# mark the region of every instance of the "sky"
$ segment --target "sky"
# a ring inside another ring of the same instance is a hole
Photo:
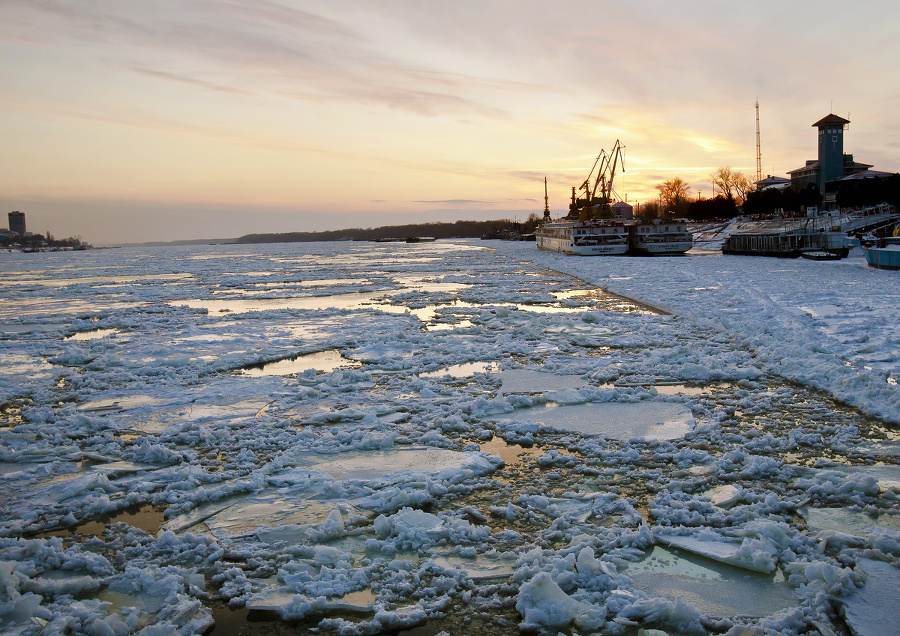
[[[900,172],[900,4],[893,0],[788,2],[545,0],[321,0],[0,0],[0,210],[25,212],[28,231],[80,237],[93,244],[235,237],[252,232],[312,231],[434,221],[524,219],[543,210],[545,176],[553,216],[565,214],[573,186],[581,185],[601,150],[610,150],[618,139],[625,147],[624,170],[615,178],[615,192],[630,203],[656,201],[656,185],[678,176],[690,184],[692,197],[712,195],[711,172],[724,165],[756,177],[756,101],[759,105],[762,175],[781,175],[817,157],[815,121],[832,112],[852,120],[845,135],[845,152],[881,171]]]

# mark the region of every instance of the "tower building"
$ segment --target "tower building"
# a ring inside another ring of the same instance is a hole
[[[9,230],[22,236],[26,234],[25,214],[19,211],[13,211],[8,213]]]
[[[833,114],[830,114],[812,125],[818,128],[818,155],[819,171],[817,184],[820,190],[824,192],[824,184],[844,176],[843,133],[846,125],[850,123],[849,120]]]
[[[835,114],[830,114],[811,125],[818,128],[818,160],[807,160],[802,168],[789,171],[791,187],[797,191],[815,183],[820,192],[825,192],[826,184],[847,176],[867,171],[872,165],[854,161],[853,154],[844,154],[843,133],[850,121]]]

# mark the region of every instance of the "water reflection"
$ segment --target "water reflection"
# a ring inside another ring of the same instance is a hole
[[[164,512],[156,509],[148,504],[140,506],[131,507],[116,513],[103,516],[95,520],[83,522],[70,529],[60,529],[37,535],[38,538],[59,537],[65,538],[72,537],[76,535],[101,537],[110,526],[116,523],[124,523],[155,536],[165,521]]]
[[[193,299],[170,301],[169,305],[178,306],[184,306],[196,309],[205,309],[211,315],[239,314],[257,311],[288,310],[358,309],[373,305],[376,299],[398,293],[390,290],[371,293],[360,293],[356,292],[341,294],[284,298],[269,298],[251,299],[237,298],[225,300]]]
[[[480,450],[500,457],[504,462],[506,469],[518,468],[525,464],[529,459],[535,459],[545,454],[546,451],[537,446],[526,447],[516,444],[509,444],[502,438],[498,436],[494,436],[491,440],[480,444]]]
[[[498,362],[472,362],[468,363],[457,364],[430,372],[421,373],[419,377],[438,378],[449,376],[456,378],[470,377],[478,373],[485,373],[483,374],[495,373],[500,370],[500,366]]]
[[[80,332],[64,338],[65,341],[86,341],[103,338],[104,337],[111,336],[119,332],[119,330],[114,328],[108,329],[98,329],[84,332]]]
[[[342,368],[358,367],[363,366],[359,362],[345,358],[336,350],[328,350],[312,353],[260,364],[250,365],[242,369],[240,374],[253,377],[270,376],[283,376],[301,373],[310,369],[326,373]]]

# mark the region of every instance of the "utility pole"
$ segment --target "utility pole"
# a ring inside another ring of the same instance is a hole
[[[756,111],[756,181],[758,182],[762,180],[761,171],[761,152],[760,133],[759,110],[758,98],[755,105]]]

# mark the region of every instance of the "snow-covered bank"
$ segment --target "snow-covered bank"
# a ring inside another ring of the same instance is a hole
[[[569,273],[604,289],[671,311],[699,326],[727,334],[737,346],[748,350],[765,371],[831,394],[838,399],[875,416],[900,424],[900,279],[895,272],[871,269],[857,252],[839,262],[819,262],[701,253],[659,262],[649,259],[577,259],[537,251],[533,245],[518,243],[497,243],[498,251],[533,262],[537,266]]]

